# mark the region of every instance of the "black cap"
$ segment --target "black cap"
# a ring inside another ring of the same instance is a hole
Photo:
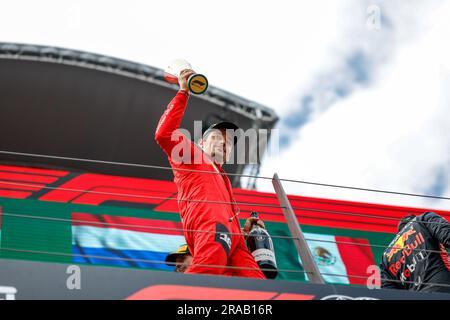
[[[187,244],[183,244],[174,252],[173,252],[166,256],[165,263],[171,266],[176,262],[176,258],[179,256],[190,255],[190,252],[188,248]]]
[[[229,129],[238,130],[239,128],[238,126],[231,122],[226,121],[222,121],[211,125],[210,127],[204,129],[202,133],[203,135],[208,131],[214,129]],[[235,145],[237,142],[237,137],[235,137],[234,142]]]

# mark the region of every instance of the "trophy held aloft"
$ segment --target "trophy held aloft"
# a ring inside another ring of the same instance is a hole
[[[192,69],[191,65],[186,61],[182,59],[177,59],[170,62],[166,68],[164,77],[167,82],[177,84],[181,72],[186,69]],[[190,91],[195,94],[202,94],[207,90],[208,86],[208,80],[204,75],[195,73],[189,77],[188,82],[188,87]]]

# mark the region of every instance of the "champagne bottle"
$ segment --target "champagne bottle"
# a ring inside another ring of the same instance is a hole
[[[276,261],[272,239],[271,238],[267,231],[254,223],[247,237],[247,245],[256,262],[262,270],[262,271],[268,279],[274,279],[278,274]],[[251,212],[251,217],[258,218],[258,212]]]

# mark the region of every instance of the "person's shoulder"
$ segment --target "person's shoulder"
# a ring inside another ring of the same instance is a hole
[[[415,218],[419,221],[426,221],[431,220],[436,218],[440,218],[440,216],[434,212],[430,211],[428,211],[424,213],[416,217],[418,218]]]

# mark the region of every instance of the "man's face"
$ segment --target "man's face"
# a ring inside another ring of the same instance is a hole
[[[191,265],[193,257],[189,254],[184,254],[186,255],[181,255],[176,258],[176,265],[175,272],[182,273],[184,273],[189,266]]]
[[[203,137],[201,144],[203,151],[215,160],[218,164],[223,164],[229,160],[231,156],[231,152],[233,145],[233,141],[234,137],[231,135],[226,135],[226,129],[213,129]]]

